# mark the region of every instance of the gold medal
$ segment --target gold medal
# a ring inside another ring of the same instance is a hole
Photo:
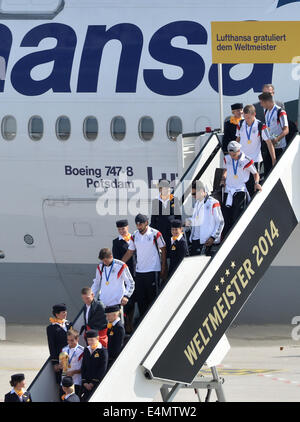
[[[238,179],[238,175],[234,175],[234,178],[237,179]]]
[[[249,144],[253,143],[252,142],[249,138],[248,143]]]
[[[108,286],[109,284],[108,280],[105,284]]]

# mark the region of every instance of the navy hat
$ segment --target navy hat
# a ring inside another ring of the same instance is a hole
[[[178,219],[176,219],[172,221],[171,224],[171,228],[181,228],[182,226],[182,221]]]
[[[94,338],[99,336],[99,334],[97,330],[94,330],[92,329],[86,332],[86,337],[89,338]]]
[[[241,103],[235,103],[231,105],[231,109],[232,111],[235,110],[243,109],[243,104]]]
[[[126,219],[122,219],[124,220],[120,220],[116,221],[116,227],[118,227],[119,228],[128,226],[128,220]]]
[[[66,387],[70,387],[74,385],[73,378],[70,376],[65,376],[64,378],[63,376],[62,382],[62,386]]]
[[[67,309],[66,305],[63,303],[59,303],[61,304],[57,304],[53,306],[52,310],[53,314],[55,314],[59,313],[63,311],[66,311]]]
[[[138,214],[135,218],[135,222],[136,224],[139,223],[144,223],[148,222],[148,218],[147,216],[142,214]]]
[[[105,308],[105,313],[118,312],[120,309],[120,305],[115,305],[113,306],[109,306]]]
[[[23,373],[17,373],[19,374],[15,374],[11,376],[11,380],[10,383],[17,383],[22,381],[26,378],[25,377]]]

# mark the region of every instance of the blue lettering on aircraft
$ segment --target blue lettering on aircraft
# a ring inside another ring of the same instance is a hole
[[[1,64],[4,64],[4,72],[1,72],[0,88],[0,92],[4,92],[5,79],[5,75],[9,57],[11,49],[12,43],[12,34],[10,30],[5,25],[1,24],[0,25],[0,41],[1,39],[0,48],[0,55],[4,61],[5,62]]]
[[[106,26],[89,26],[86,37],[80,64],[77,92],[97,92],[99,71],[101,62],[103,49],[108,41],[115,39],[121,42],[122,48],[119,65],[116,88],[116,92],[136,92],[137,80],[143,44],[143,35],[141,31],[136,25],[123,23],[114,26],[107,31]]]
[[[292,3],[295,3],[300,1],[300,0],[279,0],[277,5],[277,9],[278,8],[285,5]]]
[[[63,24],[51,23],[38,26],[27,33],[22,42],[20,47],[37,47],[42,40],[49,37],[57,39],[57,44],[54,49],[49,49],[28,54],[17,62],[12,70],[11,77],[12,84],[18,92],[28,96],[35,96],[40,95],[50,90],[54,92],[71,92],[70,84],[70,80],[72,69],[73,60],[77,39],[76,34],[72,28]],[[38,81],[31,78],[31,72],[35,67],[49,62],[53,62],[53,68],[51,73],[47,78]]]
[[[65,24],[59,23],[46,23],[31,29],[23,38],[20,47],[38,47],[44,39],[51,38],[56,39],[56,47],[33,52],[19,59],[12,68],[11,75],[11,83],[15,90],[21,94],[28,96],[39,96],[49,91],[57,93],[68,93],[72,91],[71,84],[71,75],[73,70],[73,61],[77,43],[77,36],[73,28]],[[182,68],[182,75],[176,79],[170,79],[165,76],[163,70],[158,68],[152,69],[148,68],[143,70],[144,81],[149,90],[159,95],[168,96],[177,96],[186,94],[195,90],[202,83],[205,73],[205,62],[199,53],[186,48],[179,48],[172,45],[172,39],[180,36],[185,38],[187,45],[201,45],[207,48],[208,36],[206,29],[199,22],[187,21],[174,21],[157,30],[150,40],[148,48],[150,56],[158,62]],[[137,83],[140,66],[141,56],[144,45],[143,33],[138,26],[128,23],[121,23],[109,28],[103,25],[92,25],[88,27],[79,64],[76,93],[101,93],[101,82],[99,78],[103,50],[107,43],[114,39],[121,43],[121,50],[115,90],[116,93],[135,93],[137,89]],[[224,94],[228,96],[236,96],[251,90],[259,93],[263,84],[272,82],[273,64],[255,64],[250,74],[245,78],[238,80],[231,79],[230,69],[237,64],[223,64],[223,86]],[[9,28],[4,25],[0,25],[0,53],[7,66],[12,44],[12,34]],[[51,73],[43,79],[34,79],[34,69],[47,63],[52,63]],[[211,87],[218,92],[217,75],[217,66],[212,64],[208,72],[208,79]],[[4,91],[4,79],[0,84],[0,92]]]
[[[261,92],[263,84],[267,83],[271,83],[272,79],[273,68],[273,64],[254,64],[250,75],[243,79],[239,80],[233,80],[230,75],[230,71],[233,66],[236,66],[236,64],[222,64],[223,90],[223,94],[229,96],[235,96],[243,94],[251,89],[255,92]],[[215,64],[211,66],[209,73],[209,80],[210,84],[214,90],[218,92],[218,74],[217,65]]]
[[[205,64],[201,56],[193,51],[174,47],[170,44],[174,37],[183,36],[187,39],[188,44],[198,45],[207,44],[207,33],[204,27],[200,23],[185,21],[171,22],[158,30],[153,36],[149,45],[149,51],[152,57],[158,61],[164,63],[178,66],[182,68],[183,74],[181,78],[174,80],[167,79],[164,75],[162,70],[157,69],[153,70],[149,69],[144,69],[144,80],[149,89],[157,94],[169,96],[182,95],[192,91],[200,84],[203,78],[205,70]]]

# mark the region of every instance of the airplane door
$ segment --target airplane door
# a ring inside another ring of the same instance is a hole
[[[106,247],[112,248],[112,239],[118,236],[115,222],[117,218],[115,215],[99,216],[96,210],[96,204],[97,198],[89,199],[48,199],[43,201],[43,207],[44,219],[53,256],[62,281],[66,288],[70,293],[78,305],[82,306],[80,294],[81,288],[87,286],[91,286],[98,263],[98,255],[101,248]]]

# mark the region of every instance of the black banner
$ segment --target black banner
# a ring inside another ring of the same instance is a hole
[[[225,332],[239,312],[297,224],[297,220],[284,188],[280,180],[279,180],[241,236],[182,324],[153,367],[152,372],[153,377],[185,383],[191,383]]]

